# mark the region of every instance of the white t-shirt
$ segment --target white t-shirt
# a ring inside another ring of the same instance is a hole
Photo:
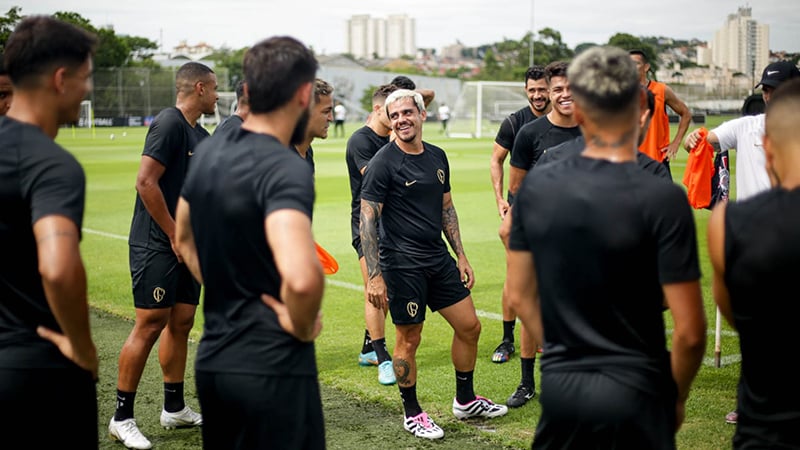
[[[439,119],[443,121],[444,120],[448,120],[450,116],[450,110],[448,106],[444,105],[443,105],[439,107],[438,112]]]
[[[334,119],[344,121],[346,116],[346,108],[341,104],[339,104],[335,106],[334,111]]]
[[[744,116],[724,123],[711,131],[718,137],[721,150],[735,149],[737,153],[736,158],[736,185],[737,189],[736,200],[742,200],[748,198],[771,188],[771,184],[765,165],[765,155],[763,147],[763,139],[765,127],[765,114],[761,114],[753,116]]]

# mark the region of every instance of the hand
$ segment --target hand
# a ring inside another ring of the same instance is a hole
[[[183,263],[183,259],[181,254],[174,240],[175,239],[170,238],[170,244],[173,252],[176,256],[178,260],[179,263]]]
[[[378,274],[367,281],[367,294],[369,302],[378,309],[386,311],[388,310],[388,297],[385,282],[381,274]]]
[[[697,144],[700,138],[699,129],[696,129],[686,135],[683,144],[684,147],[687,152],[691,152],[692,150]]]
[[[461,255],[458,260],[458,268],[461,275],[461,279],[467,289],[472,289],[475,283],[474,272],[465,255]]]
[[[40,325],[37,329],[37,334],[41,337],[55,344],[62,354],[81,368],[91,373],[94,380],[98,379],[99,360],[94,346],[81,352],[74,348],[70,340],[63,334]]]
[[[501,219],[504,219],[509,209],[509,205],[507,201],[506,200],[501,198],[497,200],[497,204],[499,215]]]
[[[262,301],[275,312],[279,323],[282,329],[297,339],[303,342],[313,342],[315,338],[319,335],[322,329],[322,311],[318,313],[313,324],[313,328],[310,333],[303,333],[296,329],[288,310],[287,306],[270,295],[262,294]]]
[[[666,157],[669,161],[673,160],[678,151],[679,147],[679,143],[670,143],[669,145],[661,150],[662,152],[666,153]]]

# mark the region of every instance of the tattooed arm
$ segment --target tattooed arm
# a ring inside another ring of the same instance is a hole
[[[462,280],[467,288],[471,289],[474,285],[474,272],[466,257],[461,240],[457,214],[452,199],[451,192],[446,192],[443,197],[442,221],[443,231],[452,249],[457,256],[458,260],[458,265]]]
[[[378,234],[377,224],[381,214],[383,204],[378,202],[366,200],[362,198],[361,202],[360,225],[360,232],[363,251],[367,268],[368,277],[367,290],[368,299],[376,308],[383,309],[388,308],[388,303],[386,289],[379,263]]]

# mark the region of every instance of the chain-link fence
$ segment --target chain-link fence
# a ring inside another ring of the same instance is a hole
[[[95,69],[93,76],[94,88],[89,98],[92,102],[95,117],[99,118],[108,117],[128,117],[132,116],[147,117],[153,116],[166,107],[174,106],[176,98],[175,77],[178,67],[158,67],[156,68],[137,68]],[[218,91],[228,91],[233,89],[229,86],[227,69],[219,68],[215,70],[218,83]]]

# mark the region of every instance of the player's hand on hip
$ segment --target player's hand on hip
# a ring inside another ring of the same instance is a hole
[[[674,146],[671,142],[668,146],[663,148],[661,152],[666,153],[666,158],[670,160],[673,160],[679,148],[679,143],[675,143]]]
[[[317,313],[311,330],[301,330],[297,329],[286,305],[275,298],[267,294],[262,294],[261,298],[264,303],[274,311],[278,319],[279,324],[283,330],[297,339],[303,342],[312,342],[320,333],[322,329],[322,315],[321,311]]]
[[[369,279],[367,283],[367,296],[370,303],[377,308],[383,310],[388,310],[388,301],[386,285],[382,275],[379,274]]]
[[[40,325],[37,329],[37,334],[41,337],[55,344],[64,356],[83,369],[90,372],[94,380],[98,380],[98,374],[99,362],[95,348],[92,343],[90,348],[85,349],[81,351],[73,346],[69,338],[65,335]]]

